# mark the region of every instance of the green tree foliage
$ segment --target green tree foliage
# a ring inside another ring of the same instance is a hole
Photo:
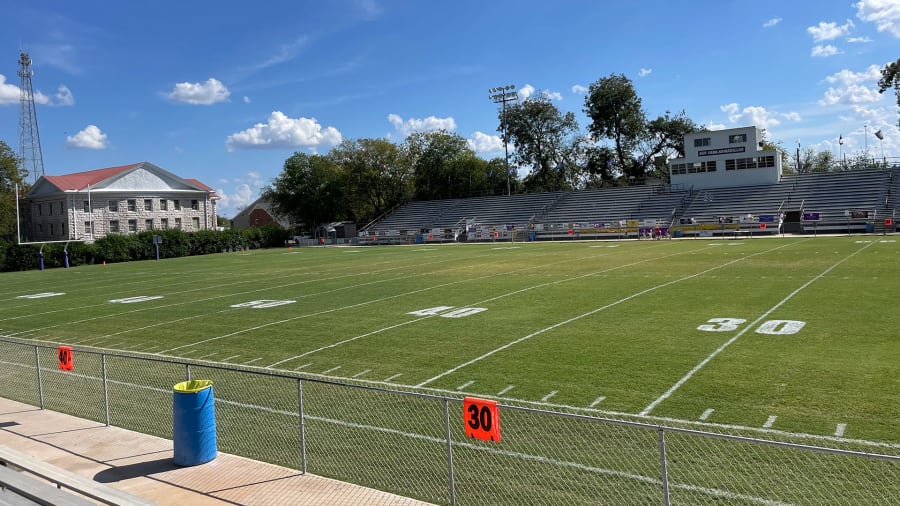
[[[134,234],[112,234],[104,237],[91,244],[73,242],[68,244],[54,243],[42,245],[45,268],[64,267],[64,250],[68,252],[70,266],[156,259],[156,252],[152,240],[153,235],[161,235],[160,258],[173,258],[194,255],[201,255],[246,249],[282,247],[288,237],[288,231],[272,225],[243,230],[238,230],[185,232],[177,229],[147,231]],[[0,241],[0,271],[16,271],[38,269],[40,245],[19,245],[12,241]]]
[[[412,194],[412,174],[408,161],[398,146],[385,139],[359,139],[357,140],[346,140],[331,150],[327,155],[334,164],[342,168],[346,179],[344,188],[349,211],[348,218],[358,221],[368,221],[377,217],[409,200]]]
[[[407,137],[401,148],[412,171],[413,198],[423,200],[459,197],[486,194],[493,194],[497,188],[505,193],[505,186],[501,188],[493,183],[495,168],[492,163],[478,157],[461,135],[440,130],[430,132],[414,133]],[[502,183],[506,185],[502,166],[496,171],[497,179],[503,178]]]
[[[0,141],[0,239],[11,239],[15,237],[16,227],[16,200],[15,189],[16,185],[20,185],[20,192],[25,191],[21,187],[23,183],[18,166],[18,158],[13,151],[4,141]]]
[[[285,161],[282,172],[277,176],[271,185],[262,190],[262,196],[271,201],[274,214],[290,218],[292,222],[305,224],[307,228],[313,228],[324,222],[336,221],[344,218],[347,213],[345,194],[344,172],[330,157],[296,152]]]
[[[615,157],[616,169],[627,176],[643,176],[640,172],[633,155],[638,146],[639,140],[646,131],[646,118],[641,105],[641,100],[638,96],[631,81],[624,75],[611,74],[591,84],[585,99],[584,112],[591,121],[588,130],[595,141],[606,139],[612,142]]]
[[[578,125],[573,112],[563,114],[547,97],[528,98],[520,104],[508,106],[505,113],[499,112],[500,123],[499,132],[507,134],[509,140],[515,147],[513,158],[517,165],[530,167],[530,172],[524,181],[525,191],[551,191],[571,188],[571,181],[567,179],[565,167],[575,165],[571,157],[574,150],[572,146],[576,141]]]
[[[888,89],[892,87],[894,88],[898,109],[900,109],[900,58],[897,61],[886,64],[881,72],[883,76],[878,80],[879,93],[883,93]],[[900,126],[900,119],[898,119],[898,126]]]
[[[601,174],[604,179],[620,175],[641,180],[652,174],[668,178],[667,159],[684,156],[684,135],[700,130],[684,111],[675,114],[668,111],[652,120],[648,121],[632,82],[626,76],[612,74],[592,84],[585,98],[584,112],[591,120],[588,130],[595,142],[606,140],[612,144],[612,148],[598,148],[589,151],[589,166],[592,172]]]

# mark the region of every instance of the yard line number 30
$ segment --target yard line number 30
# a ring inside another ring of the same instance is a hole
[[[754,331],[759,334],[780,335],[789,335],[797,333],[804,327],[806,322],[791,320],[767,320]],[[706,324],[702,324],[697,327],[697,330],[713,332],[727,332],[737,330],[741,324],[746,323],[747,319],[735,318],[714,318],[707,320]]]

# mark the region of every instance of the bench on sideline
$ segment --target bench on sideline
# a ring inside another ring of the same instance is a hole
[[[72,506],[94,505],[98,502],[102,504],[129,506],[151,506],[157,504],[147,500],[40,461],[18,451],[0,445],[0,487],[37,504]],[[17,469],[56,484],[57,488],[13,470]],[[91,499],[93,502],[59,489],[66,489]],[[4,503],[2,498],[0,503]]]

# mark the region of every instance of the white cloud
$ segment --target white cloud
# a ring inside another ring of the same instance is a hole
[[[854,27],[853,21],[849,20],[843,25],[838,26],[836,22],[819,22],[819,25],[808,27],[807,31],[813,38],[814,42],[820,42],[832,40],[849,35]]]
[[[98,150],[107,148],[107,134],[103,133],[96,125],[88,125],[85,129],[72,136],[67,136],[66,143],[66,147],[77,149],[89,149]]]
[[[176,84],[173,90],[166,96],[172,101],[198,105],[209,105],[227,100],[231,93],[223,83],[214,78],[210,78],[205,83],[191,83],[185,82]]]
[[[644,77],[649,75],[652,73],[652,69],[649,69],[641,68],[638,73],[639,78],[640,77]]]
[[[240,183],[230,192],[225,191],[224,188],[216,188],[216,194],[221,198],[216,202],[217,214],[228,217],[233,217],[254,200],[254,191],[247,183]]]
[[[251,101],[251,100],[248,96],[244,96],[243,98],[243,102],[246,103],[250,103]]]
[[[0,73],[0,105],[18,104],[20,99],[20,90],[18,86],[6,83],[6,77]]]
[[[425,118],[410,118],[404,121],[402,117],[396,114],[388,114],[387,119],[401,135],[407,136],[415,132],[425,132],[441,130],[445,130],[452,133],[456,128],[456,124],[453,117],[439,118],[432,116]]]
[[[552,100],[561,101],[563,100],[562,94],[559,92],[554,92],[546,90],[542,92],[542,96],[545,98]]]
[[[60,85],[57,92],[54,96],[54,100],[50,105],[65,106],[70,106],[74,105],[74,97],[70,90],[64,85]]]
[[[773,18],[766,21],[763,25],[764,28],[769,28],[778,25],[782,20],[781,16],[776,18]]]
[[[288,149],[300,147],[313,147],[321,145],[336,145],[342,141],[341,133],[333,127],[322,127],[315,118],[290,118],[279,111],[272,111],[266,123],[259,123],[248,129],[228,136],[226,140],[226,150],[231,151],[238,149]]]
[[[861,0],[854,5],[857,7],[857,17],[862,21],[875,23],[876,27],[879,32],[885,31],[897,38],[900,38],[900,3],[896,0]]]
[[[811,56],[816,57],[827,57],[842,53],[843,52],[833,45],[828,44],[826,45],[817,45],[812,48],[811,52]]]
[[[797,122],[801,121],[801,117],[799,113],[795,112],[791,112],[785,113],[780,116],[790,121]]]
[[[766,110],[764,107],[750,106],[741,109],[737,103],[731,103],[719,107],[722,111],[728,114],[729,123],[740,123],[746,126],[754,125],[760,128],[767,128],[779,125],[780,121],[774,117],[775,113]]]
[[[588,91],[588,88],[584,86],[579,84],[574,84],[571,88],[572,93],[577,94],[583,95],[584,94]]]
[[[881,78],[881,71],[879,66],[873,64],[868,67],[862,72],[854,72],[850,70],[844,69],[825,78],[826,81],[830,83],[840,83],[845,85],[862,83],[867,81],[871,81],[875,82]]]
[[[726,124],[720,123],[716,123],[711,121],[707,124],[707,128],[712,131],[721,130],[723,130],[727,128]]]
[[[527,84],[521,88],[517,92],[521,100],[525,100],[532,96],[536,90],[532,85]]]
[[[468,147],[477,153],[486,153],[502,151],[504,147],[503,142],[500,136],[492,135],[477,131],[467,140]]]
[[[826,77],[825,81],[836,86],[829,87],[822,99],[819,100],[819,104],[825,106],[841,103],[852,104],[873,103],[882,100],[883,96],[876,91],[875,84],[881,77],[880,67],[876,65],[871,65],[861,72],[856,72],[846,69]]]
[[[259,70],[278,65],[292,60],[298,56],[301,51],[308,43],[308,36],[302,36],[291,42],[280,46],[278,53],[259,64],[254,67]]]
[[[74,97],[70,90],[64,85],[60,85],[55,95],[51,97],[39,91],[35,91],[33,97],[35,103],[40,105],[61,106],[69,106],[74,105]],[[20,88],[16,85],[6,83],[6,77],[0,73],[0,105],[19,104],[20,98]]]
[[[864,36],[860,37],[849,37],[846,39],[848,43],[869,43],[873,41],[870,37]]]

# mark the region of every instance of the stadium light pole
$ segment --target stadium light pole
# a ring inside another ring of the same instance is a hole
[[[489,88],[489,98],[495,103],[502,104],[503,128],[503,135],[505,155],[505,161],[507,181],[507,195],[511,195],[510,184],[510,172],[508,146],[508,128],[506,118],[506,106],[507,102],[513,101],[517,100],[517,93],[513,92],[515,85],[508,85],[506,86]]]

